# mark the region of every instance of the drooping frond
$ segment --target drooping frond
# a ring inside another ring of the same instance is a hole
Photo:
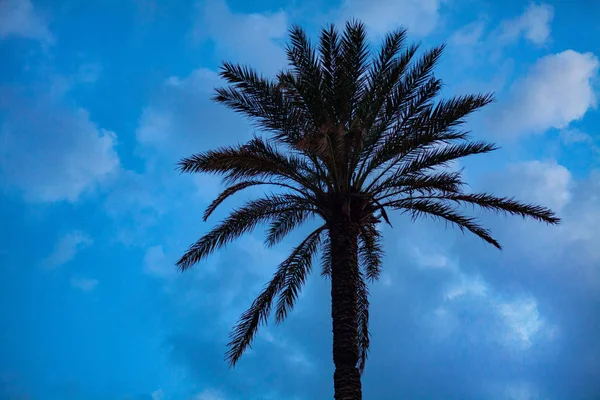
[[[260,325],[267,323],[274,299],[278,294],[289,290],[294,286],[296,291],[302,283],[298,281],[299,275],[307,273],[310,269],[310,264],[314,253],[318,247],[318,240],[324,228],[322,227],[312,233],[298,246],[292,252],[279,266],[271,281],[265,287],[248,310],[244,312],[230,334],[230,340],[226,357],[232,367],[234,366],[251,343]],[[293,305],[294,296],[291,300],[291,304],[286,303],[291,294],[285,294],[284,306],[281,296],[277,305],[277,320],[281,321],[286,316],[281,314],[288,311]]]
[[[260,325],[267,323],[274,299],[281,290],[283,286],[284,282],[289,266],[286,259],[278,268],[272,279],[264,288],[259,295],[253,302],[249,309],[244,312],[230,333],[230,341],[227,345],[228,349],[225,356],[231,366],[235,366],[238,361],[244,352],[250,345]]]
[[[449,222],[459,227],[461,231],[467,230],[479,237],[485,241],[500,249],[502,248],[498,241],[493,238],[489,230],[481,227],[475,218],[462,215],[457,209],[441,202],[437,202],[432,200],[422,199],[414,199],[410,198],[408,199],[400,200],[388,205],[393,208],[409,212],[414,219],[425,216],[429,216],[437,219],[441,219]]]
[[[308,219],[315,212],[304,209],[291,209],[281,213],[275,218],[271,222],[267,231],[267,236],[265,240],[266,247],[271,247],[282,241],[290,232]]]
[[[328,235],[325,235],[322,241],[321,246],[321,276],[326,277],[331,277],[332,262],[331,247],[331,243]]]
[[[269,184],[269,182],[259,181],[254,180],[252,181],[243,181],[226,188],[223,192],[219,194],[217,198],[211,202],[211,204],[207,207],[203,216],[203,219],[205,222],[221,203],[231,196],[240,191],[252,186],[260,185]]]
[[[374,281],[378,279],[380,274],[383,254],[382,243],[382,235],[378,230],[374,224],[367,224],[362,226],[359,235],[359,262],[365,272],[365,277],[370,281]]]
[[[292,309],[300,291],[307,277],[311,270],[313,257],[317,252],[322,239],[322,234],[326,227],[322,226],[310,234],[299,246],[295,248],[292,254],[294,255],[293,260],[289,264],[283,287],[278,299],[276,311],[276,322],[281,323]]]
[[[241,208],[235,210],[222,222],[205,235],[189,248],[177,263],[177,265],[182,271],[195,264],[213,252],[245,233],[249,233],[259,224],[269,220],[283,212],[293,209],[301,209],[312,210],[312,206],[309,201],[301,197],[289,194],[282,195],[272,195],[261,199],[248,202]]]
[[[524,203],[517,201],[513,198],[498,197],[487,193],[464,194],[462,193],[449,193],[437,196],[424,196],[423,199],[436,200],[444,200],[473,206],[477,206],[483,209],[490,211],[519,216],[523,218],[531,218],[538,221],[550,224],[559,224],[560,218],[556,217],[554,212],[547,208],[539,205],[528,203]]]
[[[359,359],[357,367],[360,373],[363,373],[368,355],[370,343],[369,322],[369,290],[363,276],[359,271],[357,290],[357,323],[358,325],[357,338],[359,354]]]

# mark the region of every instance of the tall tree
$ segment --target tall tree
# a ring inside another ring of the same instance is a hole
[[[228,63],[222,65],[220,75],[229,85],[216,89],[214,100],[247,117],[266,135],[254,137],[245,144],[201,152],[181,161],[178,166],[183,173],[203,172],[222,175],[227,188],[210,204],[204,214],[205,221],[223,201],[242,190],[259,185],[271,186],[274,191],[233,210],[230,215],[190,247],[176,264],[183,271],[241,235],[252,231],[260,224],[268,224],[265,245],[273,246],[306,220],[315,217],[323,223],[303,240],[277,268],[272,278],[234,327],[225,357],[234,366],[251,343],[261,324],[266,324],[273,308],[277,324],[284,320],[292,308],[312,266],[313,259],[320,254],[323,275],[331,280],[331,312],[333,327],[334,397],[338,400],[357,400],[362,398],[361,377],[369,349],[369,303],[368,282],[378,279],[382,262],[382,233],[376,228],[379,222],[389,222],[388,213],[395,209],[414,217],[431,217],[449,222],[464,231],[469,231],[497,248],[502,247],[477,220],[462,213],[463,206],[476,206],[489,211],[526,217],[556,225],[560,220],[547,208],[485,193],[465,193],[461,172],[447,169],[448,164],[465,156],[488,153],[496,149],[494,144],[469,140],[468,132],[461,128],[466,116],[491,102],[491,93],[437,99],[443,83],[432,72],[445,46],[434,47],[417,57],[418,45],[405,45],[407,31],[399,30],[388,33],[376,54],[371,55],[363,23],[351,21],[341,33],[333,25],[323,29],[317,46],[313,45],[301,27],[291,27],[287,55],[289,67],[272,79],[264,77],[250,67]]]

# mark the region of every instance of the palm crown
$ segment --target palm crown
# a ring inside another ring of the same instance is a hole
[[[348,22],[341,34],[332,26],[322,29],[318,46],[314,48],[301,28],[292,27],[287,52],[289,67],[272,79],[264,77],[249,67],[224,62],[220,74],[230,85],[216,89],[214,100],[248,117],[267,137],[256,136],[244,144],[202,152],[179,162],[181,172],[203,172],[223,175],[227,187],[208,207],[204,215],[205,221],[222,202],[239,191],[258,185],[268,185],[278,189],[237,209],[188,249],[177,264],[184,271],[216,250],[261,224],[268,223],[266,246],[274,245],[312,216],[323,221],[322,225],[307,236],[278,267],[272,279],[242,316],[232,332],[226,359],[234,365],[251,342],[260,324],[266,323],[274,307],[276,322],[284,320],[293,306],[317,254],[321,254],[322,274],[331,277],[333,228],[341,221],[349,221],[356,230],[358,268],[347,271],[353,281],[358,369],[362,371],[369,347],[367,282],[378,278],[382,262],[382,236],[376,225],[382,221],[389,223],[388,213],[394,209],[416,218],[428,216],[447,221],[463,230],[469,231],[500,249],[500,245],[476,219],[463,214],[461,205],[473,205],[488,210],[527,217],[553,224],[560,222],[550,209],[484,193],[465,193],[461,172],[447,169],[449,163],[466,156],[491,152],[496,148],[493,144],[470,140],[467,131],[461,129],[467,115],[493,101],[492,94],[482,94],[436,99],[443,85],[432,72],[445,46],[436,47],[417,57],[418,45],[405,45],[406,31],[398,30],[388,34],[375,54],[371,55],[364,26],[358,22]]]

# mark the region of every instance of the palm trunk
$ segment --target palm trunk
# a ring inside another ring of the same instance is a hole
[[[332,314],[333,326],[333,359],[335,368],[334,377],[334,400],[362,400],[361,378],[357,365],[359,358],[359,351],[357,337],[358,328],[357,319],[358,312],[357,307],[358,253],[358,226],[343,217],[338,223],[331,224],[329,233],[330,237],[332,262],[331,277]]]

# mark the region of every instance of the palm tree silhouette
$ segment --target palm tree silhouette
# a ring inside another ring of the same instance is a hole
[[[361,376],[367,357],[370,339],[368,328],[369,315],[368,282],[378,279],[382,262],[382,235],[375,225],[383,221],[389,223],[388,212],[398,210],[416,218],[428,216],[446,221],[477,236],[500,249],[500,245],[477,220],[460,211],[463,205],[530,218],[556,225],[560,220],[547,208],[485,193],[472,194],[464,191],[461,171],[451,171],[444,167],[462,157],[490,152],[497,148],[493,144],[470,140],[467,131],[461,129],[467,115],[493,101],[493,95],[482,94],[436,99],[443,84],[432,72],[445,46],[436,47],[417,57],[418,45],[406,46],[406,30],[398,30],[387,34],[376,56],[370,56],[365,25],[351,20],[341,33],[332,25],[322,30],[318,47],[311,44],[304,30],[296,26],[291,29],[287,53],[289,67],[270,80],[249,67],[224,62],[219,73],[229,86],[216,89],[214,100],[249,118],[267,137],[256,136],[244,144],[202,152],[180,161],[181,172],[222,174],[227,187],[209,206],[204,214],[205,221],[226,198],[249,187],[264,185],[277,189],[232,211],[230,215],[190,247],[176,264],[183,271],[241,235],[250,232],[260,224],[268,223],[266,245],[273,246],[309,218],[316,218],[323,223],[305,238],[277,268],[272,278],[234,327],[226,356],[231,365],[235,365],[252,341],[260,325],[266,323],[273,308],[276,322],[282,322],[291,310],[312,267],[313,259],[320,254],[323,276],[331,279],[331,311],[333,326],[334,397],[338,400],[362,399]]]

